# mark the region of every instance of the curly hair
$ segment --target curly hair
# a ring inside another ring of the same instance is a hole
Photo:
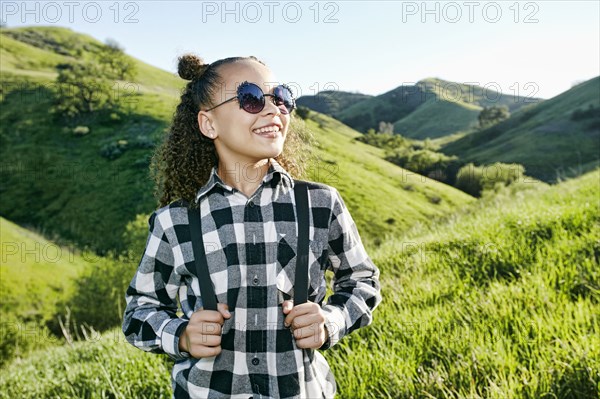
[[[156,149],[151,160],[150,171],[155,184],[154,194],[160,208],[182,198],[188,202],[189,206],[193,206],[197,190],[208,181],[212,167],[218,165],[218,155],[213,141],[200,133],[197,116],[201,107],[211,107],[214,93],[223,82],[219,72],[219,66],[240,61],[251,60],[264,64],[254,56],[244,57],[232,57],[219,60],[211,64],[205,64],[201,58],[192,54],[186,54],[178,58],[178,73],[181,78],[190,81],[183,90],[170,127],[162,142]],[[283,151],[275,159],[295,178],[302,178],[306,171],[306,165],[298,161],[299,155],[308,151],[306,145],[311,139],[310,134],[303,126],[301,121],[292,114],[291,121]]]

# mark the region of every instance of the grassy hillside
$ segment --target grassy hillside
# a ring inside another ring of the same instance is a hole
[[[401,168],[383,159],[384,150],[353,140],[362,135],[330,117],[316,114],[313,120],[308,120],[307,124],[310,129],[316,132],[319,143],[315,151],[318,161],[311,170],[311,179],[332,185],[339,189],[354,218],[360,218],[359,230],[367,243],[376,245],[385,240],[385,236],[396,236],[415,224],[429,224],[433,218],[440,218],[455,212],[457,208],[474,201],[472,197],[451,187]]]
[[[409,85],[399,87],[377,96],[371,97],[344,109],[334,117],[351,127],[365,134],[371,128],[378,130],[380,121],[392,123],[405,117],[415,110],[426,100],[427,94],[421,87]]]
[[[581,177],[552,186],[537,184],[513,193],[504,192],[477,202],[452,217],[429,228],[417,227],[406,235],[391,239],[370,254],[381,270],[383,299],[371,326],[344,338],[337,346],[324,352],[335,373],[340,398],[527,398],[596,399],[600,393],[600,316],[597,311],[600,298],[600,247],[599,170]],[[0,398],[79,397],[170,398],[169,374],[172,364],[166,357],[142,352],[126,343],[119,328],[85,342],[41,351],[1,370]]]
[[[497,92],[489,88],[446,81],[438,78],[426,78],[413,85],[405,84],[378,96],[365,96],[362,100],[356,95],[349,97],[347,93],[341,92],[336,96],[328,92],[320,93],[316,96],[304,96],[299,99],[299,103],[317,111],[327,113],[351,127],[365,134],[370,127],[376,130],[381,121],[394,123],[394,132],[407,137],[419,139],[436,138],[472,129],[477,123],[477,116],[484,107],[506,105],[511,113],[529,102],[539,100],[534,98],[530,99]],[[338,107],[338,98],[346,100],[343,107]],[[329,102],[334,103],[333,107],[325,107]]]
[[[439,138],[462,131],[474,129],[478,115],[482,108],[476,105],[462,102],[457,102],[435,99],[426,102],[411,113],[394,124],[394,132],[402,135],[406,137],[417,138]]]
[[[81,137],[74,134],[72,129],[65,127],[47,112],[53,103],[54,93],[44,88],[50,81],[37,77],[3,74],[0,82],[13,90],[5,91],[0,114],[0,137],[2,164],[2,176],[0,188],[3,198],[0,208],[1,215],[17,223],[35,226],[81,247],[87,246],[104,252],[111,248],[122,249],[121,235],[127,222],[140,213],[147,213],[155,204],[152,194],[152,185],[148,176],[150,150],[142,145],[156,142],[166,127],[173,101],[167,101],[164,95],[148,93],[134,97],[134,109],[121,115],[121,121],[98,119],[86,124],[92,132]],[[122,155],[113,159],[102,156],[102,149],[115,144],[126,139],[128,147]]]
[[[23,27],[21,28],[4,28],[0,30],[0,69],[3,75],[15,75],[41,77],[53,80],[57,77],[56,67],[64,63],[88,58],[94,53],[99,51],[103,44],[90,36],[75,32],[70,29],[61,27]],[[145,93],[157,93],[173,97],[178,97],[181,80],[174,74],[154,67],[132,57],[128,57],[133,61],[138,72],[135,81],[136,92]]]
[[[372,96],[359,93],[355,93],[340,91],[329,91],[325,90],[320,92],[316,95],[304,95],[297,99],[297,105],[307,107],[317,112],[334,116],[338,115],[344,109]]]
[[[560,177],[578,175],[593,169],[599,164],[600,126],[600,76],[580,84],[553,98],[517,111],[506,121],[485,130],[468,135],[443,147],[442,152],[451,155],[458,155],[463,162],[487,163],[496,162],[514,162],[523,164],[528,175],[553,183]],[[580,117],[573,117],[576,111],[582,113]]]
[[[153,185],[148,176],[148,162],[154,146],[161,141],[178,100],[170,94],[179,90],[186,83],[181,80],[173,81],[171,74],[139,63],[138,79],[140,90],[132,96],[126,109],[119,111],[116,119],[103,114],[85,124],[92,132],[80,137],[48,114],[55,97],[49,74],[57,53],[66,60],[72,54],[85,54],[85,48],[92,46],[93,39],[62,28],[28,28],[25,40],[20,30],[3,29],[0,33],[10,39],[4,51],[15,56],[6,63],[13,67],[2,71],[1,82],[4,89],[0,114],[0,154],[3,164],[0,188],[4,200],[0,203],[0,215],[21,224],[37,226],[81,247],[88,246],[101,252],[124,249],[122,235],[128,222],[134,220],[137,214],[149,214],[156,205],[152,193]],[[405,179],[406,171],[382,160],[381,152],[367,146],[353,143],[352,137],[360,134],[324,116],[321,123],[308,122],[308,126],[320,143],[319,154],[328,162],[320,162],[312,169],[332,171],[330,166],[335,165],[335,183],[323,172],[310,175],[314,180],[329,182],[338,186],[343,197],[347,198],[353,215],[366,242],[376,242],[385,234],[397,234],[418,221],[427,222],[433,217],[447,214],[473,199],[459,191],[433,181],[421,182],[420,177],[413,174]],[[16,62],[17,46],[28,46],[33,60]],[[108,158],[102,155],[110,146],[123,148],[122,155]],[[46,74],[34,75],[31,65],[46,65],[40,70]],[[54,38],[71,35],[72,41]],[[380,190],[374,182],[385,182]]]
[[[0,291],[2,300],[0,306],[3,314],[9,312],[23,321],[47,321],[55,309],[55,305],[59,299],[66,296],[73,288],[71,282],[80,273],[87,262],[73,248],[61,247],[54,243],[31,231],[18,226],[4,218],[0,218],[0,241],[2,248],[2,258],[0,264]]]
[[[169,359],[165,356],[150,356],[127,343],[121,331],[116,329],[101,335],[96,335],[87,342],[77,342],[71,347],[67,346],[53,347],[38,352],[29,358],[15,361],[10,368],[0,369],[1,381],[0,398],[6,399],[21,398],[70,398],[74,399],[87,398],[171,398]],[[26,378],[17,383],[16,378]]]
[[[83,271],[85,267],[93,258],[83,257],[74,248],[62,247],[29,230],[23,228],[3,218],[0,218],[0,243],[2,250],[0,265],[0,316],[2,323],[0,331],[0,366],[13,358],[26,356],[30,352],[62,341],[47,328],[49,324],[56,326],[54,317],[61,302],[73,294],[75,288],[74,281]]]
[[[428,138],[437,138],[463,131],[469,131],[477,126],[479,113],[484,107],[497,106],[506,106],[511,113],[532,102],[540,100],[535,98],[525,98],[495,91],[490,88],[485,88],[480,86],[455,83],[436,78],[428,78],[417,83],[430,95],[425,97],[426,101],[412,113],[394,123],[394,132],[408,137],[420,139]]]

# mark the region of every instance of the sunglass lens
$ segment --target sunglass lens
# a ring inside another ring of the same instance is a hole
[[[239,89],[239,100],[241,105],[244,110],[248,112],[253,114],[258,113],[264,108],[264,101],[265,101],[262,90],[257,86],[253,84],[246,84]]]
[[[274,88],[275,103],[279,108],[285,107],[281,110],[285,112],[285,113],[289,113],[293,110],[294,106],[294,101],[293,96],[291,92],[287,87],[281,85]]]

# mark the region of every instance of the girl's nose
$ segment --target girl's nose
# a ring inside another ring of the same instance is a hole
[[[270,96],[265,96],[265,106],[262,112],[266,115],[272,114],[279,115],[281,114],[281,110],[274,102],[274,98]]]

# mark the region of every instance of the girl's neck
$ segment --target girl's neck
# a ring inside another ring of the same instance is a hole
[[[248,197],[252,196],[261,183],[269,168],[270,164],[270,158],[254,163],[228,162],[221,160],[219,160],[217,171],[218,176],[228,185],[242,192]]]

